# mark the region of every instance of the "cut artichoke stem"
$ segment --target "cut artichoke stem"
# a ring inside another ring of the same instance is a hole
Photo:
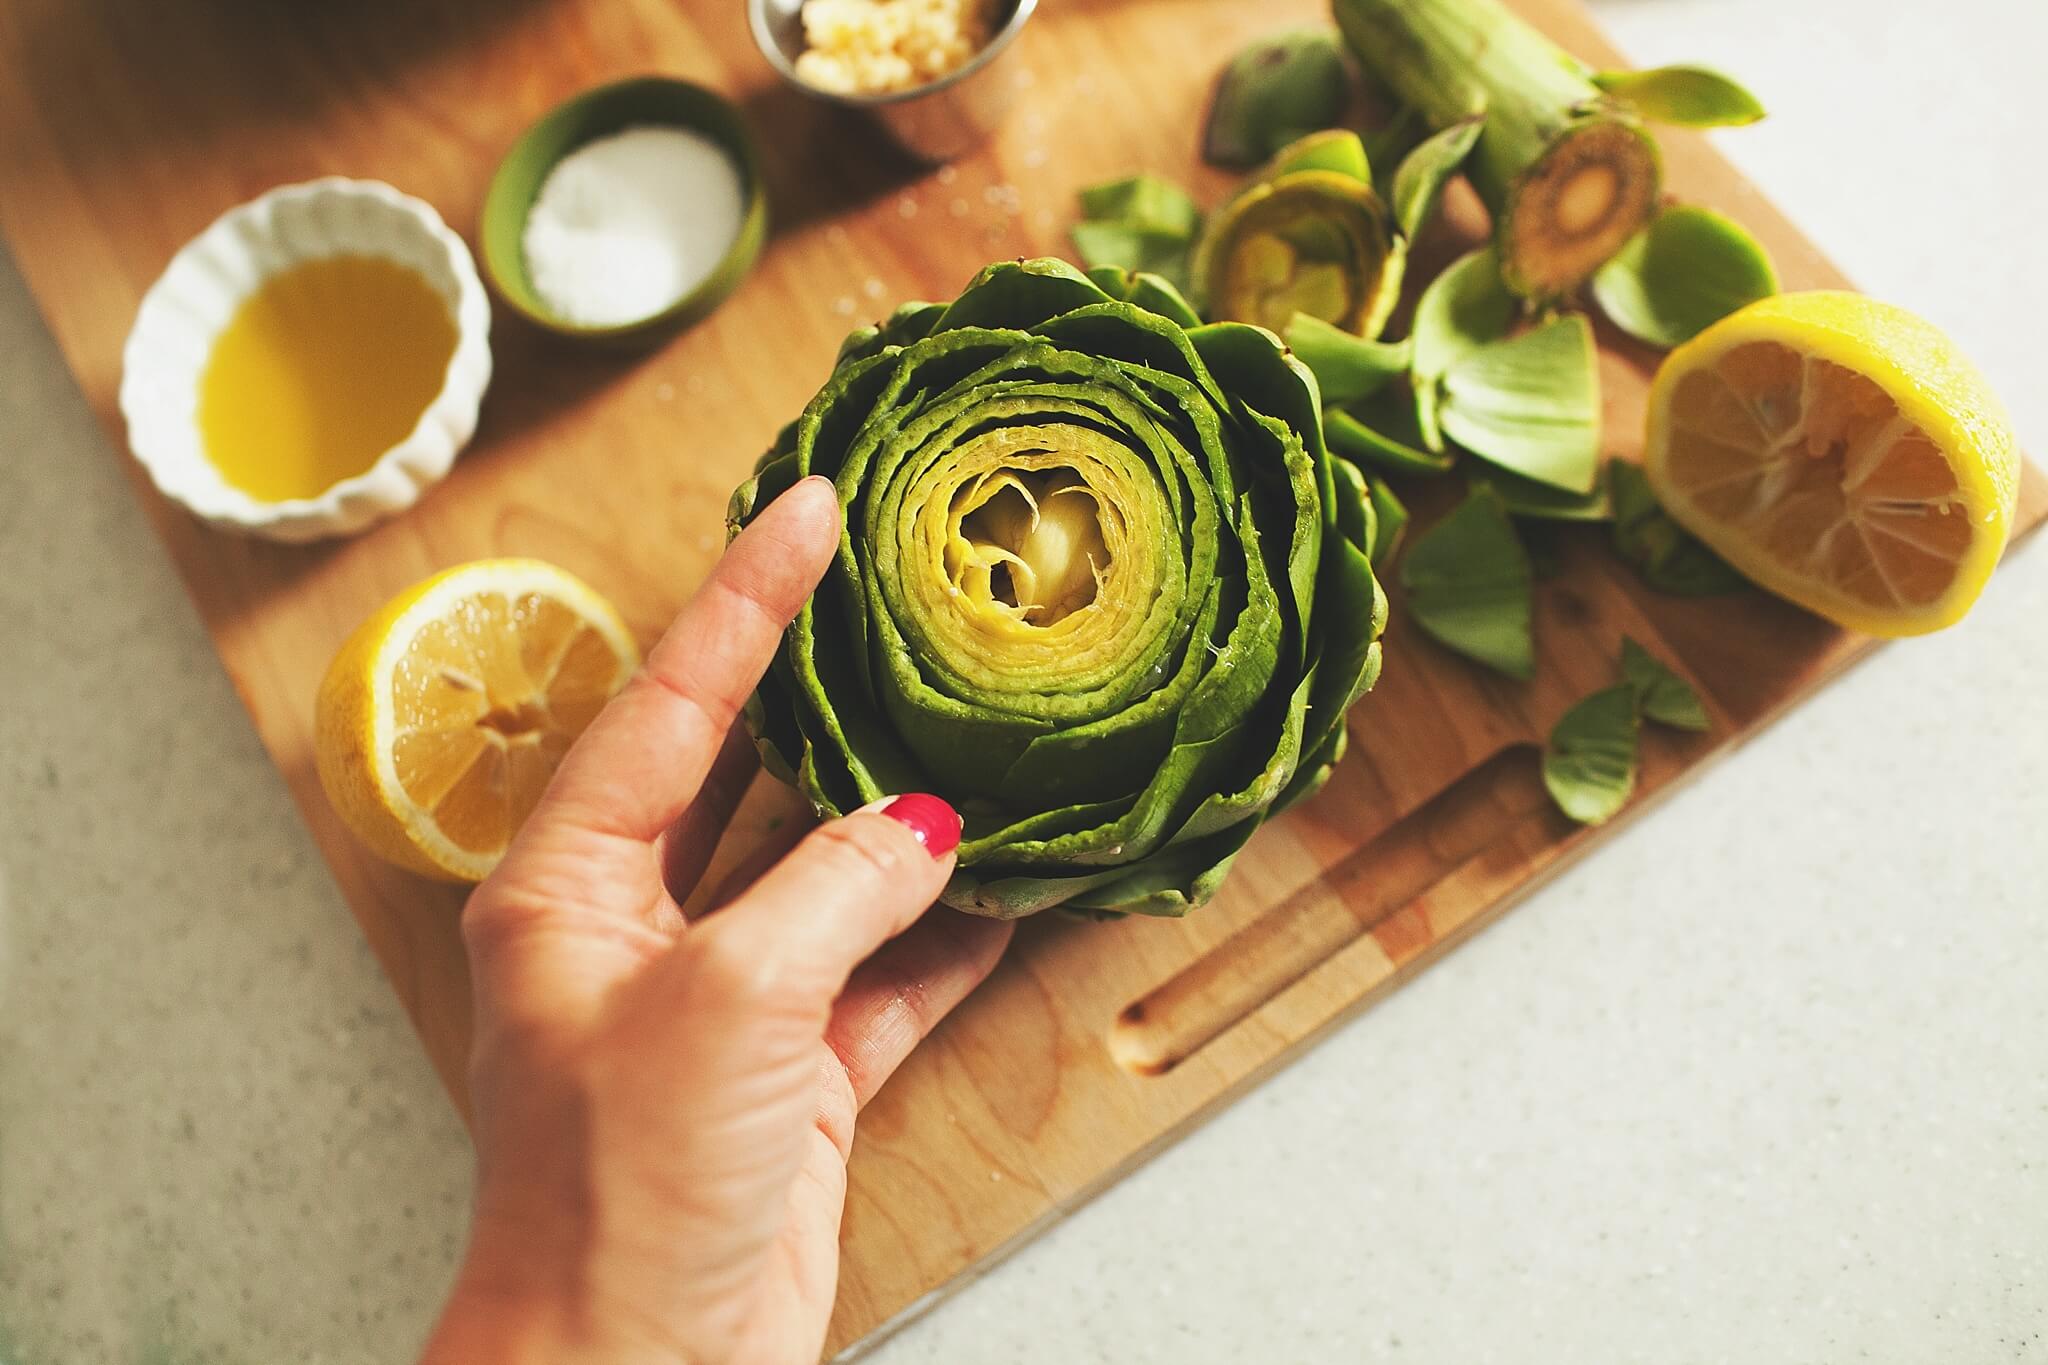
[[[1515,292],[1542,300],[1563,296],[1584,283],[1657,216],[1658,172],[1655,148],[1642,128],[1618,120],[1596,119],[1578,125],[1561,135],[1520,179],[1498,220],[1503,279]]]
[[[1071,467],[1028,473],[1003,471],[956,495],[961,533],[974,551],[966,565],[981,572],[972,585],[955,577],[964,594],[1012,608],[1017,619],[1036,626],[1049,626],[1094,603],[1112,561],[1105,544],[1097,495]]]
[[[1661,185],[1656,144],[1621,103],[1601,89],[1590,70],[1495,0],[1333,0],[1337,20],[1358,58],[1402,101],[1438,129],[1483,112],[1486,121],[1465,170],[1494,218],[1503,278],[1516,293],[1542,302],[1575,290],[1655,216]]]

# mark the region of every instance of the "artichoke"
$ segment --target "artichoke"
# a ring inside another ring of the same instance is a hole
[[[1357,134],[1334,130],[1311,134],[1292,143],[1211,217],[1194,249],[1192,274],[1209,316],[1255,323],[1282,333],[1299,312],[1358,336],[1376,337],[1384,327],[1399,296],[1406,249],[1387,206],[1373,187],[1367,155]]]
[[[790,628],[745,717],[769,770],[796,785],[822,817],[842,813],[892,792],[930,790],[953,802],[966,819],[958,872],[943,899],[960,910],[1007,918],[1049,909],[1178,915],[1207,898],[1261,820],[1317,788],[1345,747],[1344,712],[1377,678],[1386,601],[1367,561],[1374,517],[1363,478],[1324,448],[1315,380],[1268,331],[1233,323],[1201,325],[1167,282],[1104,269],[1097,280],[1050,258],[989,266],[950,304],[913,304],[847,338],[828,382],[732,497],[732,532],[801,476],[822,473],[836,482],[845,524],[837,563]]]

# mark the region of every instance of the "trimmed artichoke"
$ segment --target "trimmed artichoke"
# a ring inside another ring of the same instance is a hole
[[[943,899],[960,910],[1008,918],[1050,909],[1178,915],[1207,898],[1261,820],[1317,788],[1345,747],[1344,712],[1377,678],[1386,601],[1368,563],[1374,516],[1363,479],[1324,448],[1314,378],[1266,331],[1231,323],[1200,326],[1164,280],[1123,281],[1116,297],[1060,260],[992,265],[950,304],[913,305],[847,339],[830,380],[732,498],[732,531],[797,479],[816,472],[835,480],[845,517],[839,559],[796,620],[746,714],[767,766],[829,817],[893,792],[932,790],[965,816],[959,871]],[[1131,300],[1172,300],[1178,321]]]

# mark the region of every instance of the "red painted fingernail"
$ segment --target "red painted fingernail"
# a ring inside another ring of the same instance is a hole
[[[897,797],[878,812],[908,827],[934,859],[943,858],[959,845],[962,832],[962,818],[946,801],[926,793],[909,793]]]

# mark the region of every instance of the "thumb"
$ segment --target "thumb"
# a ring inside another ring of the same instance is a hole
[[[915,793],[888,798],[816,828],[738,898],[685,934],[676,954],[681,969],[715,976],[725,998],[815,1016],[821,1030],[832,1004],[856,966],[919,918],[937,899],[953,869],[961,831],[960,815],[936,795]]]

